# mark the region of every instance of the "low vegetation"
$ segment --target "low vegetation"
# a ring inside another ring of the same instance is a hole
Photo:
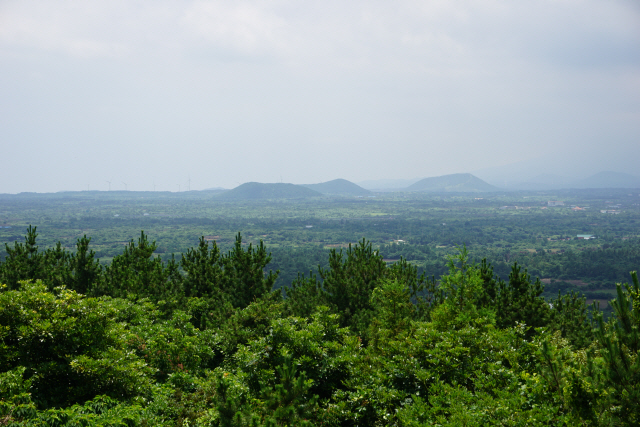
[[[0,425],[209,426],[321,426],[535,425],[636,425],[640,424],[639,285],[636,273],[631,273],[631,284],[617,285],[612,314],[606,321],[598,310],[589,311],[584,298],[571,294],[548,301],[542,297],[543,285],[517,263],[511,263],[508,280],[501,279],[486,260],[474,263],[464,245],[448,257],[445,274],[436,279],[426,277],[404,258],[389,264],[367,239],[341,250],[330,250],[326,264],[309,275],[298,275],[291,286],[273,291],[278,272],[269,272],[270,255],[263,243],[244,245],[240,234],[226,252],[203,237],[196,246],[166,261],[154,254],[158,247],[143,232],[106,266],[97,261],[89,236],[78,238],[74,252],[59,246],[38,249],[36,227],[29,228],[25,241],[7,247],[0,274]]]

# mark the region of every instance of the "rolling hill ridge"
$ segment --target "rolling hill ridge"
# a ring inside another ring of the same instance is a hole
[[[500,190],[477,177],[468,173],[459,173],[455,174],[446,175],[435,177],[425,178],[407,187],[404,191],[423,192],[487,192],[498,191]]]
[[[267,183],[249,182],[220,194],[217,198],[223,200],[256,200],[279,199],[295,199],[310,198],[322,196],[319,192],[303,186],[287,183]]]
[[[355,196],[366,196],[371,194],[371,192],[361,187],[354,183],[344,179],[335,179],[327,182],[315,184],[303,184],[302,186],[319,192],[323,194],[332,195]]]

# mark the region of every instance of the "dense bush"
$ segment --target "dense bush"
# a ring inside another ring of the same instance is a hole
[[[535,425],[638,425],[640,390],[639,326],[640,292],[637,275],[632,273],[632,285],[618,285],[613,315],[606,322],[599,312],[589,315],[583,299],[572,293],[548,303],[541,297],[543,286],[515,263],[507,282],[499,278],[488,263],[473,264],[464,246],[445,266],[447,271],[438,281],[426,279],[405,259],[389,266],[365,239],[344,251],[331,251],[327,266],[308,277],[300,276],[286,292],[272,290],[276,275],[265,272],[270,258],[263,245],[243,247],[240,236],[226,255],[203,239],[179,261],[164,262],[153,255],[156,246],[143,235],[106,269],[95,263],[87,238],[79,239],[77,252],[69,254],[59,247],[41,253],[37,250],[35,229],[30,229],[26,242],[7,249],[7,259],[0,264],[0,276],[6,282],[0,289],[0,425],[209,426],[320,426]]]

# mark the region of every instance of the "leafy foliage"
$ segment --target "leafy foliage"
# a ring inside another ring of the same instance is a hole
[[[239,234],[227,254],[203,238],[177,262],[154,256],[158,246],[143,233],[107,266],[102,268],[89,248],[90,238],[78,239],[76,253],[69,253],[60,245],[40,253],[36,244],[36,228],[30,228],[24,243],[16,243],[0,268],[0,339],[0,425],[205,426],[281,426],[572,425],[637,425],[639,421],[640,348],[640,284],[634,271],[631,285],[619,285],[609,321],[596,309],[590,318],[584,299],[574,294],[560,296],[550,304],[542,298],[543,286],[513,262],[508,283],[499,279],[486,259],[475,265],[464,245],[448,260],[444,276],[428,280],[405,258],[389,266],[366,239],[345,251],[331,251],[327,266],[298,279],[285,292],[272,291],[278,273],[266,272],[270,257],[264,245],[244,245]]]

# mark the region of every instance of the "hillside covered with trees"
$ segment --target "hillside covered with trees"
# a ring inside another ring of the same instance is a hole
[[[234,189],[223,192],[218,197],[224,200],[253,200],[276,199],[300,199],[317,197],[321,196],[321,193],[312,189],[299,185],[284,183],[269,183],[269,184],[254,182],[250,182],[242,184]]]
[[[412,184],[404,190],[408,191],[437,192],[494,192],[500,190],[496,187],[491,185],[479,178],[469,173],[454,174],[425,178]]]
[[[372,195],[372,192],[361,187],[345,179],[337,179],[327,182],[315,184],[305,184],[304,186],[324,194],[332,195],[353,196],[367,196]]]
[[[288,288],[272,291],[278,273],[269,270],[270,255],[263,243],[244,245],[240,234],[227,252],[203,237],[197,246],[166,262],[153,254],[157,247],[143,232],[106,266],[97,262],[89,237],[79,238],[74,252],[59,246],[39,250],[36,229],[30,227],[24,241],[8,245],[0,269],[0,417],[2,425],[255,426],[597,425],[636,425],[640,422],[639,287],[637,274],[631,273],[632,285],[618,285],[612,314],[606,322],[597,310],[590,312],[583,299],[572,293],[547,302],[542,296],[543,285],[514,262],[507,281],[496,276],[489,262],[472,263],[464,246],[448,259],[445,274],[435,280],[419,274],[417,268],[403,259],[388,264],[366,239],[343,250],[330,250],[326,265],[309,275],[299,275]]]

